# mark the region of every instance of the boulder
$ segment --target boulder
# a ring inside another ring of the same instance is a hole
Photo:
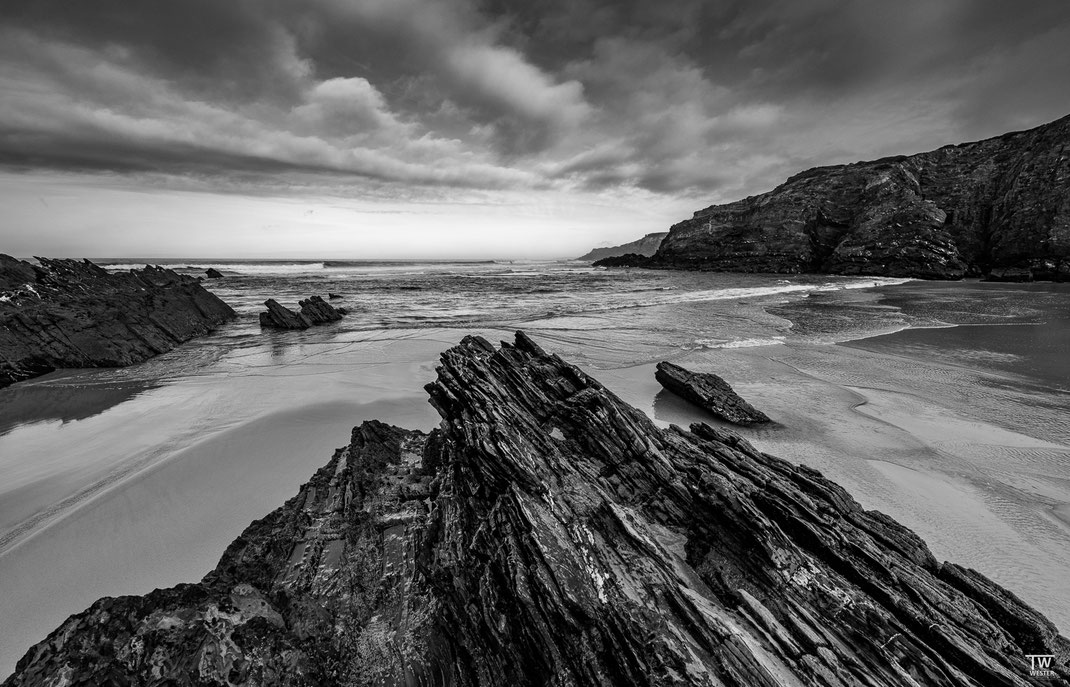
[[[268,310],[259,314],[260,327],[282,329],[293,329],[300,330],[307,329],[312,326],[312,322],[302,313],[296,313],[283,306],[273,299],[268,299],[264,304]]]
[[[343,296],[333,293],[328,292],[328,298],[331,300],[343,299]]]
[[[214,268],[209,268],[205,271],[205,275],[209,278],[214,279],[222,278],[224,275],[220,272]]]
[[[313,296],[299,302],[301,314],[309,320],[313,325],[324,324],[342,319],[343,313],[336,309],[325,301],[319,296]]]
[[[745,426],[770,422],[770,418],[752,406],[735,392],[725,380],[713,373],[696,373],[669,362],[660,362],[657,366],[655,376],[658,382],[667,390],[704,409],[722,420],[735,424]]]
[[[1048,655],[1055,682],[1070,680],[1070,644],[1044,616],[978,572],[937,560],[918,536],[883,513],[863,509],[849,494],[814,470],[764,454],[733,433],[702,424],[662,429],[588,375],[520,334],[499,348],[474,336],[443,353],[436,380],[426,388],[443,421],[430,434],[367,420],[292,499],[245,529],[201,582],[98,602],[68,619],[24,656],[4,687],[51,684],[431,685],[466,687],[713,685],[721,686],[1020,687],[1054,683],[1029,676],[1029,655]]]

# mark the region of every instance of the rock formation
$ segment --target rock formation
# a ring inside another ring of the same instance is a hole
[[[329,292],[327,297],[331,300],[336,300],[344,298],[341,295]]]
[[[129,365],[170,350],[236,316],[233,310],[216,296],[201,287],[194,278],[157,267],[111,273],[88,261],[39,259],[40,266],[0,254],[0,387],[61,368],[82,367],[113,367]]]
[[[662,429],[582,372],[520,334],[499,349],[473,336],[443,354],[436,381],[426,387],[443,421],[430,435],[368,420],[293,499],[243,532],[204,580],[135,597],[105,598],[68,620],[21,659],[5,687],[48,684],[558,686],[683,685],[970,686],[1052,684],[1030,676],[1028,654],[1055,655],[1050,669],[1066,680],[1069,644],[1043,616],[979,573],[935,559],[917,536],[882,513],[864,510],[842,489],[816,472],[761,453],[736,435],[702,424]]]
[[[260,313],[259,318],[261,327],[285,329],[294,329],[303,330],[315,325],[324,324],[340,320],[346,313],[345,309],[340,308],[336,309],[325,301],[319,296],[312,296],[308,299],[299,301],[300,311],[297,313],[283,306],[273,299],[264,301],[268,311]]]
[[[259,322],[261,327],[283,329],[291,329],[304,330],[312,326],[312,322],[302,313],[296,313],[278,303],[275,299],[268,299],[264,304],[268,311],[259,313]]]
[[[205,272],[206,276],[211,279],[215,279],[222,278],[224,275],[220,272],[214,268],[208,268]]]
[[[583,261],[594,261],[631,254],[646,256],[651,256],[655,253],[668,232],[649,233],[638,240],[617,246],[597,248],[593,249],[577,260]]]
[[[315,325],[341,320],[345,313],[335,308],[326,302],[319,296],[314,295],[307,299],[299,302],[301,313]]]
[[[719,418],[730,423],[744,426],[770,422],[770,418],[750,405],[747,401],[738,395],[725,380],[713,373],[694,373],[680,366],[667,362],[661,362],[657,365],[655,376],[658,382],[667,390],[704,409]]]
[[[626,265],[665,268],[782,273],[815,272],[948,279],[1001,273],[1009,268],[1032,279],[1070,280],[1070,116],[1036,128],[914,155],[817,168],[797,174],[772,191],[731,203],[699,209],[691,219],[675,224],[653,257],[610,261],[605,266]]]

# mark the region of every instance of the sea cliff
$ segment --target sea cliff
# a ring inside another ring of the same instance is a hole
[[[1036,128],[913,155],[883,158],[879,160],[815,168],[793,176],[772,191],[727,204],[711,206],[695,212],[693,217],[673,226],[653,257],[631,256],[613,258],[595,264],[677,269],[786,273],[808,272],[941,279],[982,276],[998,280],[1070,280],[1070,116]]]
[[[845,491],[816,472],[762,453],[733,433],[704,424],[662,429],[583,372],[520,334],[498,347],[472,336],[442,354],[436,380],[425,388],[443,420],[430,434],[366,421],[293,498],[242,533],[204,580],[140,596],[103,599],[69,619],[23,657],[6,687],[49,684],[452,685],[1009,685],[1052,684],[1029,674],[1029,654],[1052,655],[1050,670],[1065,681],[1070,645],[1041,614],[977,572],[936,560],[916,534],[879,512],[863,510]]]
[[[595,261],[612,257],[617,257],[629,254],[635,254],[649,257],[655,253],[668,232],[657,232],[648,234],[634,241],[616,246],[595,248],[577,259],[583,261]]]

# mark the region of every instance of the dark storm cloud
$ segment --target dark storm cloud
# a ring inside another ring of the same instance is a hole
[[[548,185],[603,191],[623,187],[724,199],[764,190],[803,167],[931,147],[1038,124],[1070,112],[1065,76],[1070,69],[1070,2],[1039,0],[1024,5],[993,0],[834,1],[572,0],[270,0],[94,1],[8,0],[0,6],[0,162],[16,166],[217,175],[224,182],[229,173],[346,175],[401,184],[531,188]]]

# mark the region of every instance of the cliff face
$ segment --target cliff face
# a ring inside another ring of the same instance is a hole
[[[580,371],[520,335],[499,349],[473,336],[443,354],[437,380],[426,387],[443,423],[429,435],[368,421],[354,430],[351,440],[286,505],[246,529],[202,582],[134,597],[102,600],[69,620],[24,656],[6,686],[53,684],[282,685],[767,685],[1005,685],[1052,684],[1029,676],[1027,654],[1054,654],[1053,671],[1065,680],[1070,645],[1043,616],[976,572],[935,560],[919,537],[882,514],[864,510],[843,490],[814,472],[761,453],[735,435],[704,425],[663,430]]]
[[[154,267],[113,274],[87,261],[40,259],[40,267],[0,254],[0,387],[61,368],[125,366],[173,349],[176,345],[209,332],[214,327],[236,316],[231,308],[189,276]]]
[[[812,169],[792,177],[772,191],[732,203],[705,208],[674,227],[650,261],[634,259],[609,263],[668,268],[790,273],[815,272],[950,279],[980,274],[1030,279],[1070,279],[1070,116],[1034,129],[914,155]]]
[[[635,254],[645,256],[652,256],[658,249],[663,239],[667,236],[668,231],[648,234],[637,240],[619,246],[595,248],[577,260],[586,261],[595,261],[607,258],[622,256],[628,254]]]

